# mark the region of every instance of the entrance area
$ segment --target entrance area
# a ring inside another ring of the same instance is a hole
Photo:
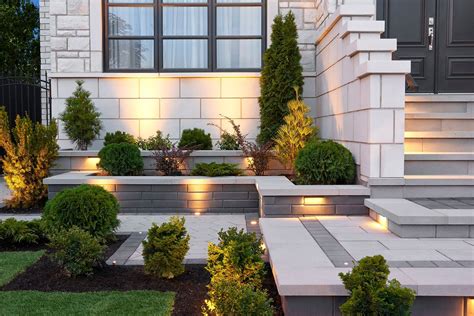
[[[417,92],[428,93],[474,93],[474,20],[471,15],[474,10],[474,1],[470,0],[377,0],[377,19],[386,21],[384,37],[397,39],[397,50],[394,54],[394,59],[411,60],[411,74],[418,88]]]

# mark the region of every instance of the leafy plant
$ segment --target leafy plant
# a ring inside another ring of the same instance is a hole
[[[60,118],[64,123],[64,129],[70,140],[76,144],[77,149],[82,150],[86,150],[99,135],[102,128],[102,124],[100,118],[100,114],[96,109],[90,98],[90,92],[84,89],[82,80],[76,80],[77,87],[72,96],[66,99],[66,106],[65,111],[60,114]]]
[[[211,135],[203,130],[204,129],[195,128],[193,129],[187,129],[183,130],[181,138],[178,145],[179,148],[192,148],[202,150],[212,150],[212,142]]]
[[[383,256],[378,255],[376,256],[363,258],[350,272],[344,273],[338,273],[350,295],[349,299],[339,307],[343,315],[374,315],[405,316],[410,315],[410,310],[415,298],[415,292],[410,289],[401,287],[400,283],[395,279],[388,281],[390,270]]]
[[[241,148],[240,147],[237,136],[234,134],[232,134],[223,129],[219,126],[213,123],[209,123],[206,125],[213,126],[219,129],[221,133],[220,138],[220,139],[216,144],[217,147],[221,150],[238,150]]]
[[[275,141],[275,152],[279,160],[289,168],[294,169],[294,162],[298,153],[304,146],[314,132],[314,128],[312,126],[313,120],[305,115],[310,111],[310,110],[300,98],[298,92],[298,88],[295,87],[296,98],[288,102],[289,114],[284,117],[284,124],[278,129]]]
[[[100,265],[103,260],[105,250],[105,246],[100,243],[98,239],[94,238],[91,234],[77,227],[71,227],[70,229],[62,231],[52,236],[49,246],[53,251],[51,255],[51,259],[62,267],[69,276],[88,275],[92,274],[94,267]]]
[[[0,243],[9,244],[11,245],[16,244],[37,244],[40,240],[45,240],[45,236],[39,220],[27,221],[20,221],[13,218],[9,218],[3,221],[0,221]]]
[[[260,79],[261,95],[259,99],[260,110],[261,130],[258,136],[258,143],[264,144],[272,140],[275,136],[280,126],[284,123],[283,117],[288,114],[288,110],[287,103],[293,99],[293,87],[297,87],[302,94],[303,82],[302,67],[300,63],[301,55],[298,48],[297,41],[298,34],[293,13],[291,11],[284,17],[278,14],[273,21],[270,47],[265,52],[263,58],[263,63],[262,74]]]
[[[233,176],[238,176],[242,174],[242,171],[239,169],[237,164],[227,163],[218,163],[212,162],[210,163],[198,163],[192,171],[191,174],[193,176],[205,176],[212,177]]]
[[[242,316],[246,315],[263,316],[270,316],[274,315],[274,310],[272,304],[273,300],[269,298],[266,291],[259,289],[255,289],[252,285],[244,284],[238,282],[221,280],[214,285],[215,292],[214,301],[206,300],[205,302],[204,315],[237,315]]]
[[[142,241],[143,245],[144,268],[146,273],[159,277],[166,278],[173,278],[183,273],[184,271],[183,261],[185,256],[189,249],[189,242],[190,238],[184,225],[185,221],[184,217],[173,216],[166,222],[159,226],[154,223],[147,233],[147,240]]]
[[[296,158],[295,163],[297,182],[304,185],[315,184],[329,185],[334,184],[350,184],[354,183],[356,172],[355,162],[351,152],[342,145],[330,140],[326,141],[314,141],[307,143],[303,149],[301,149]]]
[[[239,145],[248,161],[248,169],[254,172],[256,176],[263,176],[268,168],[270,161],[274,155],[272,151],[274,144],[272,140],[262,144],[260,143],[254,143],[246,140],[246,137],[241,133],[240,126],[235,123],[231,118],[225,117],[229,122],[232,125],[235,135],[237,138]]]
[[[140,151],[136,145],[127,143],[119,143],[117,144],[111,144],[104,147],[99,151],[98,156],[100,159],[98,167],[105,171],[108,175],[115,176],[123,176],[138,175],[142,173],[144,165]]]
[[[173,145],[169,138],[169,134],[165,137],[163,137],[162,132],[158,130],[157,130],[155,135],[150,137],[146,139],[143,139],[139,137],[137,140],[137,144],[141,150],[159,150],[163,148],[171,149],[172,145]]]
[[[37,205],[47,197],[47,186],[43,184],[43,179],[47,177],[50,169],[58,155],[58,146],[56,142],[57,130],[57,126],[54,121],[48,126],[41,125],[40,123],[33,123],[29,117],[23,117],[17,116],[15,123],[15,127],[11,129],[8,119],[8,115],[4,107],[0,107],[0,147],[5,150],[5,154],[0,160],[3,165],[5,182],[12,193],[11,199],[6,202],[7,207],[14,208],[29,208]]]
[[[51,235],[65,229],[69,229],[75,226],[84,230],[101,240],[109,239],[113,237],[113,233],[120,223],[117,217],[119,209],[119,205],[116,198],[102,187],[94,185],[83,184],[79,186],[61,191],[52,199],[48,201],[44,209],[42,216],[47,233]]]
[[[40,45],[39,28],[40,24],[39,9],[35,4],[30,1],[2,1],[0,4],[0,30],[2,30],[0,38],[0,73],[5,76],[10,75],[16,76],[39,77],[40,73]]]
[[[123,143],[134,144],[136,143],[134,136],[128,133],[119,131],[115,131],[117,132],[111,133],[107,132],[104,138],[104,147],[111,144]]]
[[[174,143],[170,148],[164,147],[158,150],[154,151],[153,155],[155,162],[157,171],[160,172],[166,176],[177,176],[182,175],[180,169],[183,165],[185,161],[191,154],[193,150],[191,149],[182,149],[177,147]]]

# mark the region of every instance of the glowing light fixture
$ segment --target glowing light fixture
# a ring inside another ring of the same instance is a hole
[[[255,220],[253,220],[249,223],[252,225],[257,225],[257,221]]]
[[[377,218],[377,222],[385,228],[388,228],[388,222],[387,218],[381,215],[378,215]]]
[[[199,212],[195,212],[194,214],[195,216],[199,216],[202,214]]]
[[[325,204],[326,200],[326,198],[324,197],[305,197],[304,200],[304,204],[307,205],[314,205]]]
[[[474,316],[474,297],[467,297],[466,300],[466,305],[465,307],[466,311],[465,315],[468,316]]]

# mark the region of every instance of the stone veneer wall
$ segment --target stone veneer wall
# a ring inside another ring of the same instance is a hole
[[[51,50],[51,57],[42,59],[42,70],[49,70],[52,79],[53,116],[57,117],[64,108],[65,99],[70,96],[74,88],[74,81],[79,78],[85,80],[85,88],[89,90],[92,98],[102,115],[104,130],[100,138],[91,148],[100,148],[105,131],[122,130],[141,137],[148,137],[160,129],[174,140],[178,140],[183,129],[196,127],[203,128],[210,132],[215,142],[219,137],[219,131],[214,127],[206,126],[210,122],[218,125],[225,129],[229,129],[229,125],[219,114],[224,114],[236,120],[251,140],[258,134],[259,116],[258,98],[259,94],[259,73],[241,73],[237,74],[219,73],[147,74],[141,73],[125,73],[119,74],[103,73],[102,29],[101,0],[42,0],[42,30],[47,31],[49,26],[50,36],[42,38],[44,50]],[[303,97],[312,110],[313,116],[316,110],[314,41],[316,32],[317,17],[322,11],[322,1],[291,1],[267,0],[267,36],[269,40],[272,19],[278,12],[285,13],[290,10],[294,12],[298,28],[299,40],[305,79],[305,84]],[[60,125],[59,143],[62,148],[72,147]]]
[[[402,178],[404,174],[404,119],[405,75],[410,69],[409,61],[392,61],[392,53],[396,48],[396,39],[381,39],[380,35],[384,29],[384,21],[375,21],[375,6],[373,0],[324,0],[318,22],[318,34],[316,38],[316,112],[315,119],[322,138],[337,140],[352,151],[359,169],[359,182],[365,183],[374,178]]]
[[[258,213],[259,199],[255,185],[251,184],[217,184],[197,185],[191,184],[171,185],[123,185],[119,184],[113,185],[102,185],[118,199],[120,206],[120,212],[125,213],[192,213],[196,212],[205,213]],[[53,198],[57,193],[67,188],[73,187],[76,185],[61,185],[51,184],[47,186],[49,190],[48,197],[49,199]]]

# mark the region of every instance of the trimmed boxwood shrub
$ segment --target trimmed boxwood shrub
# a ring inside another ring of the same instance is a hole
[[[296,179],[298,184],[309,185],[318,184],[322,185],[343,184],[350,184],[354,183],[356,174],[356,167],[353,156],[349,150],[342,145],[330,140],[325,141],[314,141],[307,143],[303,149],[298,154],[295,163]]]
[[[115,230],[119,224],[117,217],[119,209],[119,204],[116,198],[102,187],[94,185],[83,184],[79,186],[59,192],[54,198],[48,201],[44,209],[42,217],[44,221],[45,228],[50,236],[62,230],[69,229],[76,226],[88,232],[94,237],[104,240],[112,237]]]
[[[203,130],[204,129],[195,128],[193,129],[187,129],[183,130],[181,138],[178,145],[179,148],[191,148],[201,150],[212,150],[213,146],[212,147],[212,142],[211,135]]]
[[[239,169],[237,164],[227,163],[218,163],[212,162],[210,163],[198,163],[192,171],[191,174],[193,176],[206,176],[211,177],[232,176],[238,176],[242,174],[242,171]]]
[[[77,227],[73,227],[68,230],[61,231],[51,237],[51,241],[49,247],[53,249],[51,256],[52,260],[60,265],[69,276],[88,275],[92,274],[94,267],[100,265],[103,261],[105,246],[100,243],[98,239],[94,238],[91,234]]]
[[[102,148],[98,155],[100,159],[98,166],[109,175],[114,176],[125,176],[138,175],[142,173],[144,165],[140,151],[136,145],[125,143],[120,143],[118,144],[111,144]]]
[[[115,131],[117,132],[111,133],[107,132],[104,138],[104,147],[111,144],[123,143],[134,144],[136,143],[134,136],[128,133],[119,131]]]
[[[186,230],[184,217],[173,216],[166,222],[159,226],[154,223],[147,233],[147,240],[142,241],[143,247],[144,267],[145,273],[164,278],[173,278],[183,273],[184,271],[183,261],[185,256],[189,249],[189,243],[190,237]]]

